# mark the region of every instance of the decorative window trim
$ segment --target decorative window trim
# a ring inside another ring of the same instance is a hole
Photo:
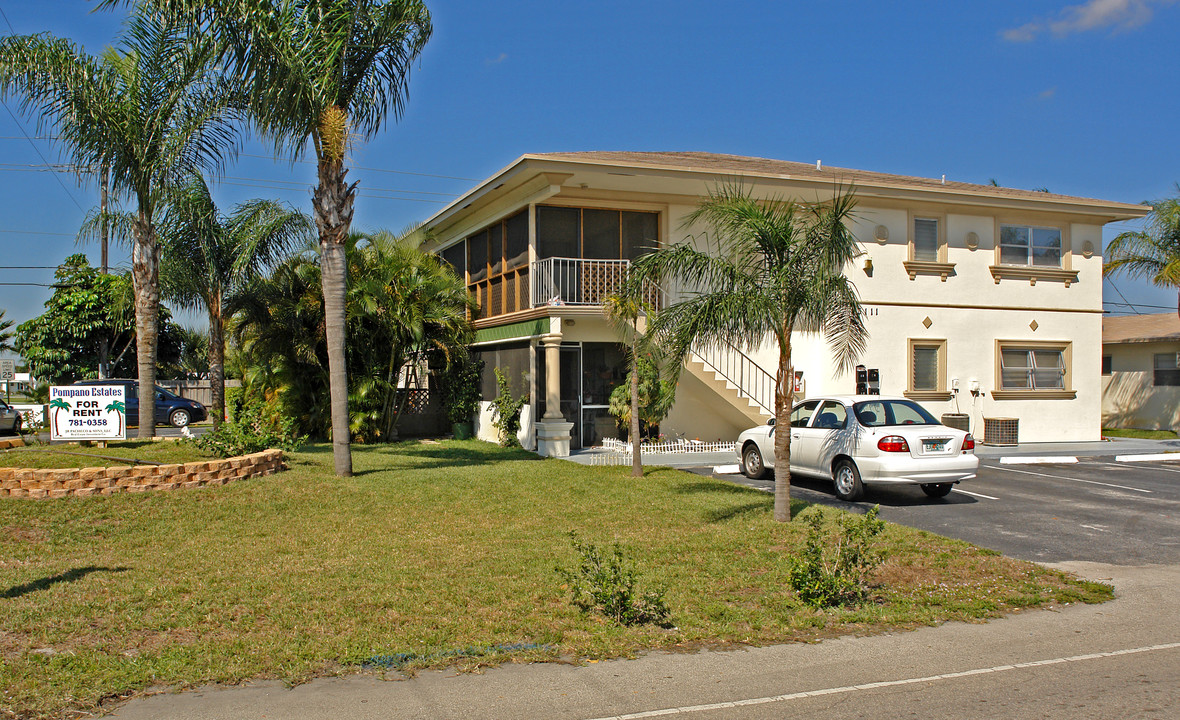
[[[903,262],[903,266],[911,280],[915,280],[917,275],[924,275],[939,276],[944,283],[949,276],[955,275],[955,263],[944,262],[908,260]]]
[[[994,383],[991,395],[994,400],[1026,400],[1075,399],[1078,393],[1072,387],[1073,366],[1072,349],[1072,341],[1048,341],[997,339],[995,343],[994,375]],[[1045,350],[1061,352],[1064,369],[1062,377],[1063,388],[1037,389],[1004,389],[1002,378],[1002,351],[1007,350]]]
[[[1045,267],[1001,265],[993,265],[988,267],[993,277],[995,284],[999,284],[1002,279],[1020,279],[1029,281],[1030,286],[1035,286],[1038,280],[1050,282],[1062,282],[1067,289],[1072,283],[1078,282],[1080,271]]]
[[[952,394],[947,385],[947,339],[916,338],[910,338],[907,343],[907,390],[903,393],[905,397],[916,400],[940,401],[951,400]],[[913,385],[915,352],[916,348],[935,348],[937,353],[936,388],[915,389]]]

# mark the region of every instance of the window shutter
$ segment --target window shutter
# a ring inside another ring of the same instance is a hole
[[[914,355],[912,360],[913,364],[912,390],[938,390],[938,347],[915,346],[913,350]]]
[[[938,219],[915,218],[914,222],[913,245],[914,260],[923,261],[938,261]]]

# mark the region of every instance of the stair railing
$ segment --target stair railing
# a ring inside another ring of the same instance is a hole
[[[773,416],[776,385],[776,378],[739,349],[728,344],[718,347],[694,347],[691,352],[693,357],[718,376],[724,379],[734,386],[739,396],[751,400],[764,412]]]

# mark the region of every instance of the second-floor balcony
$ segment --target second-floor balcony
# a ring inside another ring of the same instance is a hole
[[[480,307],[479,318],[488,318],[545,306],[601,306],[609,295],[619,290],[627,277],[631,262],[625,259],[593,259],[552,257],[540,260],[488,280],[470,284],[469,289]],[[646,304],[656,309],[662,306],[662,293],[654,286],[644,292]]]

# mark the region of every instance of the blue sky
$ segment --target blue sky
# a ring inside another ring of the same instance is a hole
[[[1175,141],[1175,119],[1180,116],[1180,85],[1171,74],[1180,59],[1180,0],[1038,0],[974,2],[865,1],[700,3],[689,0],[482,3],[429,0],[436,31],[413,74],[406,117],[354,151],[352,178],[361,180],[355,227],[403,229],[525,152],[593,150],[692,150],[740,154],[888,172],[1029,188],[1134,203],[1175,194],[1180,175],[1180,144]],[[53,133],[23,115],[19,125],[0,107],[0,238],[3,266],[51,266],[78,249],[73,238],[87,210],[97,204],[97,188],[35,167],[65,161],[51,141],[24,139]],[[309,212],[313,166],[273,160],[269,147],[252,141],[227,171],[216,195],[224,208],[254,196],[284,199]],[[17,33],[49,32],[74,39],[94,54],[115,41],[122,22],[119,13],[92,13],[88,0],[0,1],[0,6]],[[17,323],[39,313],[49,288],[0,285],[0,305]],[[1175,308],[1175,293],[1116,277],[1117,290],[1146,313]],[[52,270],[0,270],[0,282],[51,283]],[[1123,302],[1108,281],[1104,299]],[[126,264],[126,251],[113,250],[115,262]],[[82,246],[97,265],[98,247]],[[1131,225],[1109,225],[1107,238]],[[186,315],[184,321],[200,326],[200,316]]]

